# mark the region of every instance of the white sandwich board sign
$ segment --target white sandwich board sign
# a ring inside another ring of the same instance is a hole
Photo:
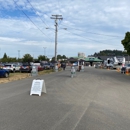
[[[30,94],[31,95],[35,94],[41,96],[42,92],[46,93],[45,81],[40,79],[34,79],[32,83]]]

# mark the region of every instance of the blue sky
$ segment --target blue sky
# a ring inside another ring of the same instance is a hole
[[[11,57],[19,57],[17,56],[23,57],[23,55],[29,53],[35,58],[40,55],[45,55],[50,58],[54,56],[55,46],[55,32],[54,19],[49,18],[54,14],[62,15],[63,19],[64,20],[58,21],[58,39],[57,54],[64,55],[68,57],[77,56],[78,52],[86,53],[86,56],[93,54],[102,50],[108,49],[113,50],[124,50],[123,45],[122,47],[121,40],[125,38],[125,33],[130,30],[130,15],[129,0],[102,0],[98,1],[94,0],[37,0],[0,0],[0,59],[4,53]],[[68,30],[64,30],[65,27]]]

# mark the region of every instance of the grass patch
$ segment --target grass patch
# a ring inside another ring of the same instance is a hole
[[[0,83],[5,83],[13,81],[18,80],[25,78],[27,78],[31,76],[30,73],[25,72],[27,73],[14,72],[16,73],[10,73],[9,78],[0,78]],[[38,75],[48,74],[54,72],[56,72],[52,69],[48,70],[46,70],[40,71],[38,73]],[[61,68],[57,71],[61,71],[62,69]]]
[[[46,74],[54,72],[54,70],[52,68],[51,70],[47,70],[39,71],[38,73],[39,75]]]

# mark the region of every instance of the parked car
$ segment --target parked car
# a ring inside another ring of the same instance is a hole
[[[20,72],[21,65],[20,64],[16,64],[15,71]]]
[[[126,70],[130,70],[130,64],[125,64],[127,65],[123,65],[125,66],[121,68],[121,73],[126,73]]]
[[[5,78],[9,77],[9,70],[3,69],[4,68],[0,68],[0,77],[7,77]]]
[[[0,63],[0,68],[3,68],[4,66],[4,64]]]
[[[51,64],[49,63],[44,63],[43,65],[44,69],[51,69]]]
[[[55,65],[54,63],[50,63],[51,70],[52,69],[54,69]]]
[[[30,73],[32,69],[32,65],[28,63],[22,63],[22,64],[20,68],[20,72],[29,72]]]
[[[78,66],[78,62],[74,62],[76,63],[73,63],[73,66]]]
[[[6,65],[5,63],[3,69],[9,70],[11,72],[15,72],[16,70],[16,64],[11,63],[7,63]]]

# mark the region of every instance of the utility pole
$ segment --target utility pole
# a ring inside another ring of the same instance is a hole
[[[55,26],[54,24],[55,28],[55,62],[57,62],[57,37],[58,27],[57,29],[58,24],[57,20],[62,20],[62,18],[63,20],[62,15],[52,15],[51,19],[54,19],[55,21]],[[55,66],[56,68],[56,63]]]

